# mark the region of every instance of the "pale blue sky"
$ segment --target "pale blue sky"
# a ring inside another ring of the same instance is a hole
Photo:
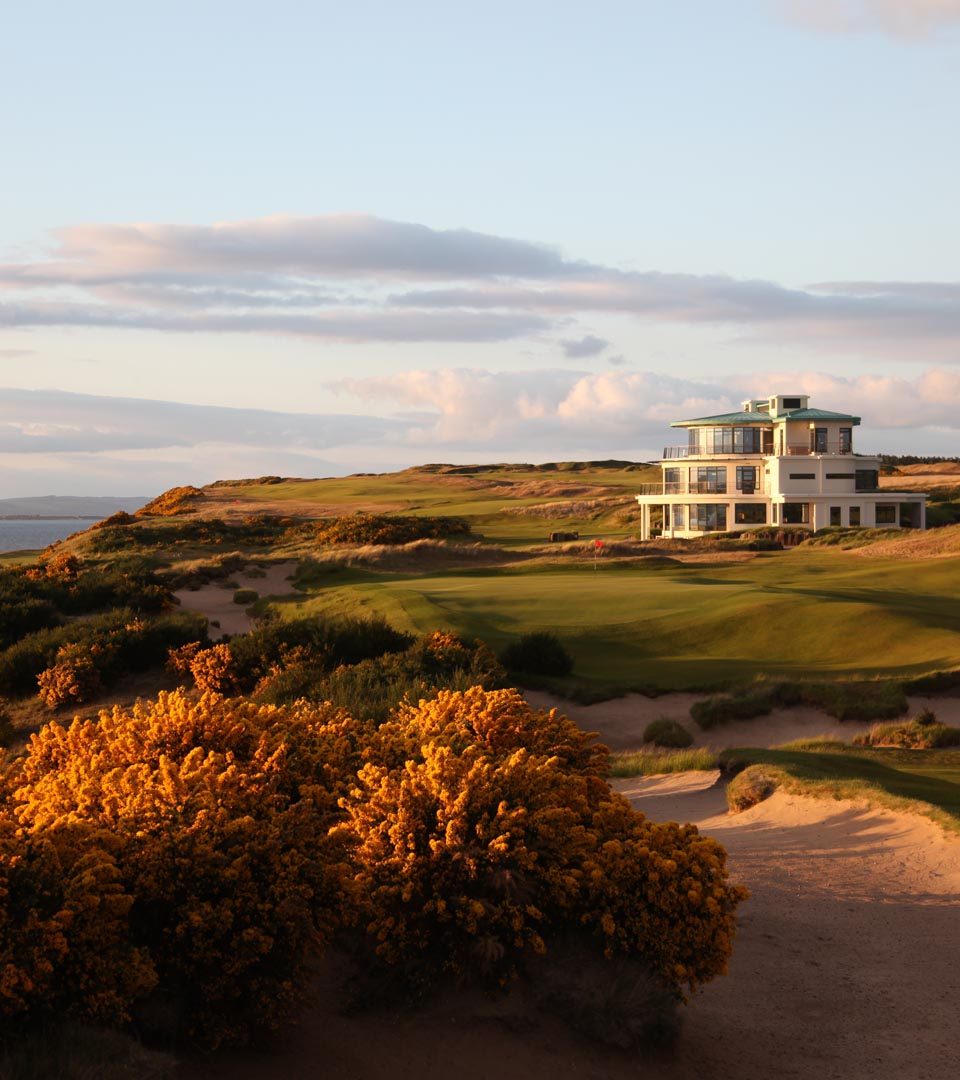
[[[329,446],[297,449],[329,470],[436,458],[595,456],[610,435],[610,453],[653,453],[673,412],[790,380],[820,389],[819,404],[861,405],[879,446],[955,450],[957,432],[939,396],[960,393],[960,289],[958,281],[960,158],[960,5],[940,0],[763,0],[642,2],[328,3],[48,3],[38,0],[6,11],[0,57],[0,387],[92,394],[65,420],[48,398],[8,398],[0,414],[0,496],[28,489],[102,491],[209,478],[234,464],[269,473],[293,451],[273,429],[241,453],[227,440],[145,450],[121,432],[138,426],[136,400],[404,419]],[[345,212],[427,227],[424,244],[456,245],[439,268],[389,254],[407,239],[361,217],[314,235],[310,221]],[[228,254],[204,262],[215,222],[251,222],[276,215],[291,216],[281,231],[238,225]],[[503,425],[486,426],[469,410],[489,372],[508,372],[497,384]],[[97,225],[198,226],[196,233],[155,232],[132,252]],[[115,446],[40,447],[50,430],[102,432],[116,432]],[[525,265],[477,263],[491,243],[481,234],[523,242]],[[340,253],[308,262],[289,254],[301,234]],[[528,245],[547,245],[562,256],[555,266],[530,268]],[[309,310],[335,322],[293,326],[270,318]],[[456,370],[442,394],[415,373]],[[360,233],[377,249],[359,269],[353,255]],[[58,265],[50,280],[26,282],[50,261]],[[569,287],[575,291],[545,302],[539,292]]]

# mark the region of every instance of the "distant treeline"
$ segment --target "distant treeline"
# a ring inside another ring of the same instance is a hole
[[[948,456],[938,456],[879,454],[879,459],[882,464],[896,466],[922,464],[932,464],[957,461],[960,455]]]

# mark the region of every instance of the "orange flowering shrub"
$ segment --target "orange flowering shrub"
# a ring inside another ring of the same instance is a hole
[[[691,827],[651,823],[611,789],[593,767],[604,763],[606,753],[561,716],[532,710],[515,691],[445,692],[415,708],[405,708],[373,738],[373,759],[359,772],[359,783],[342,803],[347,818],[334,832],[352,846],[353,884],[361,904],[361,916],[380,959],[423,989],[444,976],[508,979],[528,953],[549,951],[551,937],[583,933],[608,957],[618,953],[642,958],[667,985],[680,992],[722,972],[731,951],[735,909],[746,893],[728,882],[723,848]]]
[[[71,822],[109,831],[116,845],[115,858],[122,887],[133,899],[130,921],[132,943],[148,952],[158,976],[158,993],[176,1006],[179,1021],[190,1035],[209,1045],[247,1038],[252,1030],[274,1028],[291,1013],[300,996],[311,951],[328,939],[340,918],[336,881],[344,875],[328,871],[336,849],[326,837],[344,781],[359,760],[357,744],[361,734],[346,715],[328,706],[304,705],[289,710],[206,694],[194,701],[179,692],[160,695],[157,701],[102,713],[97,722],[76,720],[67,728],[51,722],[31,739],[26,756],[14,764],[10,779],[13,813],[26,835],[45,834]]]
[[[607,770],[608,752],[592,734],[583,732],[577,725],[555,709],[538,710],[530,706],[517,689],[487,690],[476,686],[464,691],[442,691],[416,705],[402,704],[396,711],[394,718],[381,726],[371,745],[368,758],[379,763],[397,765],[419,756],[421,747],[428,742],[436,742],[460,750],[476,744],[489,755],[503,756],[523,747],[533,754],[557,758],[565,770],[590,775],[602,774]]]
[[[191,674],[191,665],[202,646],[201,641],[194,641],[175,648],[169,649],[166,665],[167,670],[172,674],[180,676]]]
[[[111,851],[111,839],[80,823],[30,834],[18,829],[9,811],[0,818],[0,1021],[5,1025],[22,1016],[56,1012],[104,1023],[122,1023],[129,1019],[130,1003],[151,989],[157,980],[147,952],[130,943],[129,920],[132,897],[125,891]]]
[[[54,709],[66,704],[78,704],[89,700],[100,688],[101,680],[96,658],[102,650],[98,645],[78,644],[64,645],[58,649],[55,663],[40,673],[37,677],[40,698],[47,707]]]
[[[237,679],[231,651],[228,644],[219,644],[194,652],[189,664],[189,669],[194,679],[197,689],[222,694],[229,694],[237,689]]]

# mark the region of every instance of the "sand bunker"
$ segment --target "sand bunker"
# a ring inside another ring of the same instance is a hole
[[[524,693],[529,702],[539,708],[557,708],[586,730],[598,732],[602,741],[614,751],[640,748],[645,725],[663,717],[681,723],[694,738],[694,745],[720,749],[737,746],[770,747],[798,739],[824,736],[848,741],[873,725],[865,722],[839,721],[816,709],[802,706],[776,710],[765,716],[722,724],[705,732],[690,718],[690,708],[696,702],[704,699],[704,694],[672,693],[653,698],[635,694],[587,706],[582,706],[543,692],[528,691]],[[939,704],[931,706],[937,711]]]
[[[184,609],[199,612],[208,618],[211,624],[218,623],[220,635],[232,635],[246,633],[253,625],[244,605],[233,603],[235,588],[225,588],[221,582],[213,582],[195,590],[185,589],[177,591],[175,595]],[[264,569],[264,576],[258,576],[249,568],[232,575],[230,580],[236,582],[239,588],[255,589],[261,597],[277,597],[293,594],[291,579],[298,564],[295,560],[272,564]],[[210,625],[210,637],[215,640],[218,636],[217,626]]]

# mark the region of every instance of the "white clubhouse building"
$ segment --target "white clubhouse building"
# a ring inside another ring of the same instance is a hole
[[[801,395],[779,395],[742,402],[742,411],[673,422],[672,427],[687,429],[687,444],[665,448],[661,461],[662,483],[645,485],[637,500],[641,508],[641,539],[648,540],[657,524],[665,537],[695,537],[708,532],[730,532],[765,526],[799,526],[815,530],[828,526],[925,528],[925,495],[879,489],[879,458],[853,452],[853,429],[860,424],[860,417],[809,407],[809,397]]]

